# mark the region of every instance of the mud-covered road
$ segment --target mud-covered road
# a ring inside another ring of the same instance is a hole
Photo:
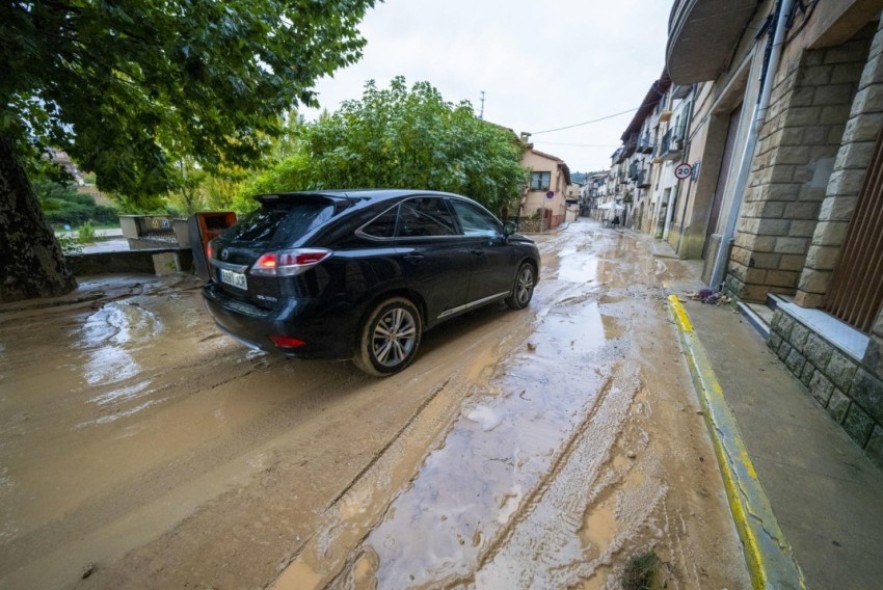
[[[583,221],[539,240],[545,268],[530,308],[515,313],[494,305],[428,332],[415,363],[403,373],[383,380],[364,376],[348,363],[287,361],[256,355],[216,332],[202,305],[196,280],[122,277],[88,281],[63,300],[0,307],[0,588],[547,588],[618,588],[627,563],[652,549],[660,559],[659,576],[667,588],[744,588],[750,586],[704,424],[664,301],[665,288],[688,277],[679,261],[651,257],[648,238]]]

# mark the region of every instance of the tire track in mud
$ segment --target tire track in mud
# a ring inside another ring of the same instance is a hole
[[[603,384],[594,404],[583,420],[571,434],[560,453],[554,460],[540,483],[529,493],[505,526],[487,547],[486,551],[482,553],[477,561],[479,570],[490,563],[511,539],[516,530],[530,515],[538,504],[540,504],[556,478],[564,471],[589,431],[593,420],[606,408],[604,403],[614,385],[612,377],[608,377]],[[474,577],[459,582],[459,583],[474,582]]]
[[[471,581],[480,587],[517,588],[566,588],[591,578],[601,566],[609,566],[614,555],[638,536],[638,531],[650,525],[650,517],[667,492],[666,486],[644,485],[644,477],[631,469],[608,470],[615,459],[618,442],[623,436],[622,429],[629,416],[636,391],[634,370],[624,375],[620,366],[601,407],[570,440],[567,453],[549,474],[538,493],[536,500],[525,507],[525,511],[496,552],[482,559]],[[618,501],[612,529],[596,531],[595,547],[589,547],[582,538],[589,513],[612,497]],[[587,559],[587,549],[599,554],[593,559]],[[600,429],[595,419],[604,424]]]
[[[357,478],[353,478],[342,493],[326,509],[316,533],[286,561],[284,571],[269,587],[276,590],[318,588],[333,586],[353,567],[360,555],[349,552],[349,548],[356,547],[363,543],[375,525],[386,517],[391,505],[391,498],[385,495],[388,490],[404,485],[415,477],[422,454],[414,455],[408,451],[413,448],[424,448],[449,427],[454,416],[451,411],[467,394],[472,385],[460,375],[453,375],[433,396],[388,443],[372,460],[370,466],[362,470]]]

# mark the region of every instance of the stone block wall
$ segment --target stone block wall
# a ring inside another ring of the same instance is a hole
[[[818,229],[820,213],[830,180],[832,185],[836,179],[831,175],[876,29],[876,22],[842,46],[819,50],[804,51],[789,64],[782,62],[776,80],[767,117],[760,132],[730,259],[726,287],[732,293],[744,300],[763,300],[769,292],[795,294],[807,261],[807,255]],[[850,175],[843,182],[855,182]]]
[[[863,68],[857,91],[843,136],[825,198],[821,206],[818,224],[813,234],[805,265],[800,278],[795,303],[804,307],[819,307],[824,301],[830,279],[839,256],[874,150],[877,136],[883,126],[883,20],[881,20],[870,48],[867,62]]]
[[[793,374],[801,380],[812,396],[829,414],[866,452],[877,465],[883,468],[883,375],[867,362],[855,359],[787,313],[778,308],[773,317],[768,345]],[[875,334],[872,338],[866,360],[881,341]],[[883,313],[878,323],[883,325]]]

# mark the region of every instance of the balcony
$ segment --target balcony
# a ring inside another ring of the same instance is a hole
[[[664,135],[660,143],[658,155],[661,160],[674,160],[680,158],[683,148],[683,141],[679,137],[674,135],[674,129],[669,129]]]
[[[715,80],[729,64],[732,54],[753,14],[757,4],[757,0],[675,0],[669,22],[669,35],[666,52],[666,67],[672,82],[682,85],[706,81]]]

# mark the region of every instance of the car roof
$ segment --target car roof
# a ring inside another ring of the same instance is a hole
[[[414,189],[333,189],[331,190],[297,191],[270,193],[261,195],[255,197],[259,202],[264,203],[280,200],[311,198],[319,197],[337,201],[348,201],[350,206],[360,204],[365,205],[412,196],[425,196],[464,197],[460,195],[437,191]]]

